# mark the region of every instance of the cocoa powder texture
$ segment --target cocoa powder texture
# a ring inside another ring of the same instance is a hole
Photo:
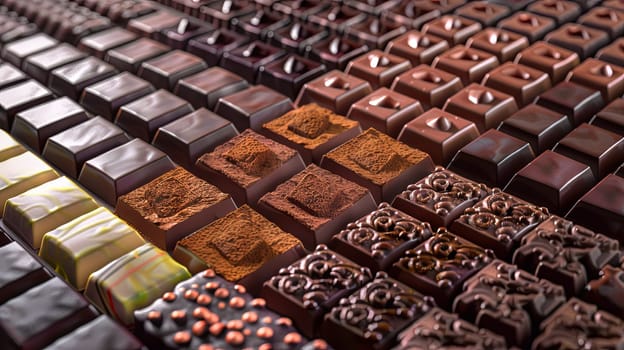
[[[293,157],[297,156],[297,152],[290,148],[256,133],[250,129],[246,129],[245,131],[219,146],[215,148],[213,152],[207,153],[203,155],[198,159],[198,163],[217,172],[224,174],[228,178],[242,187],[247,187],[278,168],[285,162]]]
[[[312,230],[315,230],[339,215],[369,193],[367,189],[317,166],[313,164],[276,188],[273,192],[265,194],[259,201],[293,218]]]
[[[221,191],[216,187],[203,180],[198,178],[181,167],[176,167],[148,183],[120,197],[118,201],[123,201],[127,206],[135,210],[147,221],[166,231],[196,214],[226,199],[229,195]]]
[[[326,154],[325,156],[362,177],[371,181],[377,185],[382,185],[394,178],[409,167],[419,163],[428,157],[428,154],[417,149],[408,146],[370,127],[369,129]]]
[[[299,240],[290,234],[283,231],[263,216],[248,206],[243,206],[179,241],[178,244],[190,251],[228,281],[236,282],[257,270],[273,258],[301,244]]]
[[[302,145],[304,148],[312,150],[345,131],[353,128],[358,127],[359,123],[342,116],[335,114],[331,110],[321,107],[316,104],[308,104],[289,112],[278,118],[264,124],[262,127],[285,138],[294,143]]]

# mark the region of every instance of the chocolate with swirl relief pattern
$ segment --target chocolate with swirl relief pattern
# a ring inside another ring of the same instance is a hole
[[[542,333],[535,339],[532,345],[532,350],[555,350],[559,349],[574,350],[597,349],[624,349],[624,321],[607,312],[600,310],[594,305],[583,302],[573,297],[542,323],[541,328]]]
[[[372,274],[368,268],[362,267],[340,255],[330,250],[324,245],[318,245],[316,250],[298,261],[280,270],[278,274],[265,282],[261,295],[267,302],[267,306],[279,313],[292,319],[296,327],[306,336],[311,337],[317,335],[323,316],[343,298],[347,296],[367,283],[372,279]]]
[[[411,288],[391,278],[384,272],[377,272],[375,279],[348,297],[341,300],[326,316],[321,328],[321,336],[338,349],[378,350],[388,349],[395,344],[397,334],[410,324],[414,319],[418,319],[436,305],[431,296],[424,296]]]
[[[448,227],[464,210],[491,193],[491,189],[484,184],[474,182],[442,167],[437,166],[429,175],[417,182],[408,186],[406,190],[395,197],[392,205],[410,215],[430,223],[434,229],[443,226]]]
[[[563,286],[568,296],[579,295],[588,281],[597,277],[601,268],[608,264],[616,263],[620,255],[618,241],[559,217],[553,216],[538,226],[523,238],[520,246],[513,255],[513,263],[525,270],[534,274],[539,278],[543,278]]]
[[[509,261],[515,249],[519,244],[523,236],[550,216],[547,208],[536,206],[495,188],[491,194],[465,211],[451,226],[451,230],[465,238],[486,248],[492,249],[498,258]]]
[[[405,250],[415,247],[430,237],[433,233],[429,223],[418,220],[394,208],[383,201],[376,210],[354,222],[348,224],[346,228],[333,237],[330,246],[337,252],[372,270],[373,272],[386,270],[392,263],[396,261]]]
[[[466,321],[459,318],[457,314],[451,314],[438,308],[434,308],[424,316],[420,318],[398,336],[399,345],[392,349],[397,350],[423,350],[428,349],[449,350],[470,349],[493,350],[504,350],[509,349],[504,338],[486,329],[478,327]]]
[[[493,260],[495,256],[491,250],[480,247],[464,239],[459,237],[441,227],[436,234],[415,248],[405,251],[399,260],[393,264],[390,270],[391,276],[425,294],[433,296],[437,304],[446,309],[450,309],[453,298],[461,291],[463,283],[470,277]]]
[[[561,305],[567,301],[562,287],[544,279],[540,279],[514,265],[508,264],[496,259],[465,283],[463,293],[456,297],[453,306],[453,311],[468,321],[473,322],[478,326],[492,331],[505,337],[509,345],[513,345],[525,348],[529,345],[533,335],[537,332],[538,325]]]

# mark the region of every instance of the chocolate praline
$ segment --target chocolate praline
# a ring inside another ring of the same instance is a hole
[[[455,11],[456,14],[479,22],[484,26],[491,26],[496,24],[500,20],[508,16],[511,12],[509,8],[505,6],[485,1],[471,1],[462,6]]]
[[[253,12],[235,19],[232,24],[235,30],[244,34],[253,40],[260,40],[267,41],[269,34],[274,31],[286,26],[291,22],[291,19],[278,12],[274,11],[269,8],[260,8]]]
[[[567,24],[551,32],[545,37],[545,41],[568,49],[577,53],[581,59],[584,59],[594,55],[601,47],[607,45],[611,41],[607,32],[578,24]]]
[[[522,239],[521,244],[513,255],[513,263],[540,278],[546,279],[564,287],[568,297],[580,295],[589,280],[596,278],[603,267],[616,262],[620,256],[618,241],[559,217],[553,216],[539,225]]]
[[[595,57],[603,61],[615,64],[620,66],[624,66],[624,38],[613,41],[610,45],[604,47],[597,53]]]
[[[624,92],[624,68],[592,58],[588,58],[581,64],[568,73],[566,80],[577,83],[590,88],[600,90],[604,101],[607,103],[621,96]]]
[[[499,125],[498,130],[529,143],[533,150],[534,154],[538,155],[545,151],[553,148],[557,142],[572,130],[572,125],[568,117],[562,113],[556,112],[536,104],[530,104],[522,108],[505,120]]]
[[[411,68],[411,63],[403,58],[389,54],[384,53],[379,50],[373,50],[349,62],[345,72],[352,75],[356,76],[369,82],[373,88],[385,87],[389,87],[395,77]]]
[[[466,47],[473,47],[492,54],[496,56],[501,63],[512,60],[516,55],[519,52],[529,46],[529,42],[527,38],[519,34],[505,30],[496,28],[486,28],[486,29],[470,37],[466,43]]]
[[[215,66],[220,62],[224,52],[228,52],[236,48],[240,47],[249,42],[250,39],[241,34],[224,28],[219,28],[207,34],[189,40],[186,50],[189,52],[202,58],[210,67]]]
[[[350,27],[365,20],[367,15],[351,7],[337,4],[317,13],[310,15],[307,19],[307,21],[321,27],[325,27],[336,33],[343,33],[347,27]]]
[[[550,75],[553,85],[563,80],[571,69],[580,64],[580,60],[578,54],[572,51],[541,41],[539,41],[517,54],[514,62],[522,64],[542,71]]]
[[[474,82],[480,82],[485,74],[499,65],[498,60],[494,55],[474,48],[469,48],[462,45],[458,45],[447,51],[441,54],[434,59],[432,67],[446,71],[457,76],[461,79],[464,86]]]
[[[349,224],[331,239],[330,245],[335,251],[356,262],[361,265],[369,268],[374,272],[387,270],[405,250],[413,248],[421,243],[432,235],[432,230],[429,223],[421,221],[398,210],[384,202],[379,205],[377,209],[365,216]]]
[[[298,55],[290,54],[263,66],[259,70],[258,83],[265,85],[285,95],[294,100],[298,95],[300,90],[304,84],[322,75],[326,71],[325,66],[314,61],[306,59]]]
[[[555,21],[551,18],[538,15],[528,12],[518,11],[511,16],[498,22],[497,27],[525,36],[532,43],[543,38],[548,33],[555,29],[556,25]]]
[[[372,274],[369,269],[358,265],[346,258],[328,249],[323,245],[318,245],[314,251],[298,261],[282,269],[264,284],[261,295],[266,299],[268,307],[292,319],[294,324],[305,336],[313,336],[318,334],[324,315],[339,303],[340,299],[354,292],[372,280]]]
[[[331,35],[326,39],[318,42],[306,49],[306,56],[316,61],[320,61],[322,63],[329,69],[344,70],[350,61],[368,52],[369,48],[364,44],[356,42],[344,37]]]
[[[479,22],[466,18],[455,15],[446,15],[430,21],[423,25],[422,32],[426,34],[431,34],[442,38],[448,42],[452,46],[465,43],[467,39],[481,30],[481,25]]]
[[[460,149],[448,166],[449,169],[475,181],[482,182],[491,187],[504,187],[515,173],[527,164],[534,158],[534,154],[529,144],[514,137],[493,129],[484,133],[476,139]]]
[[[292,52],[301,54],[305,54],[311,49],[310,46],[325,38],[329,35],[325,29],[321,28],[317,28],[309,24],[303,23],[298,21],[294,21],[289,25],[268,33],[268,38],[273,45],[287,49]]]
[[[386,47],[387,42],[396,37],[406,32],[407,28],[399,22],[394,21],[387,17],[376,18],[371,16],[364,21],[348,27],[345,30],[345,35],[349,37],[355,41],[362,42],[372,49],[376,48],[382,50]]]
[[[377,202],[389,201],[406,186],[410,183],[427,175],[434,167],[433,162],[428,154],[418,149],[413,148],[386,135],[374,129],[370,128],[361,134],[324,155],[321,161],[321,166],[326,169],[344,177],[369,189]]]
[[[471,207],[466,209],[462,215],[451,225],[451,230],[477,244],[493,250],[498,258],[509,261],[523,236],[550,216],[548,209],[534,205],[497,189],[493,189],[492,193]]]
[[[565,115],[569,118],[573,126],[577,126],[590,120],[592,116],[602,109],[605,103],[599,91],[594,89],[588,88],[578,84],[566,81],[558,84],[540,95],[536,100],[536,104],[540,105],[547,108]]]
[[[215,29],[207,24],[196,22],[188,18],[182,18],[173,27],[162,29],[159,34],[156,35],[157,40],[166,44],[174,49],[186,49],[188,42],[193,38],[211,31]]]
[[[199,8],[200,11],[199,18],[204,21],[208,22],[217,28],[230,26],[235,18],[243,16],[254,11],[253,2],[248,0],[220,0],[211,2]]]
[[[174,89],[177,82],[181,79],[199,72],[207,68],[205,62],[198,57],[180,50],[175,50],[161,56],[148,60],[142,63],[138,71],[138,76],[152,83],[157,88],[170,90]]]
[[[588,283],[585,290],[586,300],[596,305],[602,309],[608,310],[620,318],[624,318],[624,306],[621,305],[619,301],[619,297],[624,291],[624,285],[622,282],[624,279],[624,267],[617,267],[606,265],[600,272],[599,278],[593,280]]]
[[[603,7],[596,7],[593,8],[578,19],[578,23],[594,28],[605,31],[611,36],[611,39],[620,38],[624,33],[624,11]]]
[[[395,78],[391,88],[395,91],[418,100],[422,105],[425,110],[435,107],[441,108],[449,97],[460,91],[463,86],[459,77],[441,70],[429,66],[424,64],[418,66],[403,73]]]
[[[552,18],[560,25],[564,23],[574,21],[582,12],[581,6],[573,1],[547,0],[537,1],[531,4],[527,7],[527,11],[540,15]]]
[[[408,32],[397,38],[392,40],[386,45],[385,52],[408,59],[414,67],[420,64],[430,64],[434,58],[449,48],[449,45],[447,41],[432,35],[413,30]]]
[[[480,132],[484,132],[489,129],[497,127],[500,123],[518,110],[517,105],[513,97],[504,93],[488,87],[479,85],[472,83],[464,88],[454,95],[447,99],[443,109],[447,112],[460,116],[475,123]]]
[[[272,62],[277,60],[287,53],[283,50],[259,41],[254,41],[250,43],[223,53],[220,63],[220,66],[237,74],[244,78],[250,83],[255,83],[261,68]]]
[[[423,109],[419,101],[386,88],[380,88],[353,104],[349,110],[347,117],[354,120],[358,121],[363,129],[374,128],[390,136],[396,138],[404,124],[412,120],[423,113]]]
[[[305,169],[277,187],[274,191],[268,193],[261,198],[258,203],[259,211],[286,231],[294,233],[303,243],[306,248],[312,249],[318,244],[326,244],[334,234],[351,222],[374,210],[375,204],[370,192],[365,188],[312,164]]]
[[[505,188],[506,192],[520,197],[534,204],[549,208],[551,212],[564,215],[579,198],[595,184],[595,179],[589,166],[557,153],[547,150],[517,172]]]
[[[465,291],[456,298],[453,305],[453,311],[461,315],[464,319],[475,323],[478,327],[482,327],[504,336],[509,344],[521,347],[527,347],[533,336],[537,333],[538,325],[567,300],[562,287],[543,279],[539,279],[513,265],[508,264],[499,260],[495,260],[466,282],[464,286]]]
[[[404,125],[397,139],[412,147],[420,149],[430,155],[434,163],[445,166],[451,160],[458,150],[479,136],[479,131],[474,123],[441,110],[437,108],[432,108],[418,117]]]
[[[536,69],[519,64],[508,62],[486,74],[483,80],[483,85],[493,88],[510,95],[514,97],[518,106],[524,106],[533,102],[536,97],[547,90],[551,88],[551,81],[549,75]]]
[[[341,115],[346,115],[351,105],[355,102],[372,92],[371,85],[364,80],[347,74],[337,70],[333,70],[314,80],[304,85],[296,101],[296,106],[302,106],[311,103],[315,103],[325,108],[327,108]]]
[[[624,115],[624,99],[620,98],[615,100],[608,105],[599,112],[596,115],[589,124],[597,126],[601,128],[618,134],[624,136],[624,120],[621,115]]]
[[[171,50],[165,45],[153,40],[146,38],[141,38],[131,43],[108,51],[105,57],[106,61],[120,70],[128,71],[132,73],[136,74],[143,62],[152,59]]]
[[[484,249],[464,239],[459,237],[441,227],[438,232],[415,248],[407,250],[392,267],[390,271],[391,276],[426,295],[431,295],[439,306],[450,310],[454,297],[461,292],[464,282],[471,276],[496,258],[490,249]]]

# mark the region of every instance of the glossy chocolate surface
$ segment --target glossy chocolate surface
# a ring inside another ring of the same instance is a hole
[[[406,32],[407,28],[400,23],[392,20],[387,17],[378,18],[370,16],[366,20],[346,28],[345,35],[351,37],[354,41],[362,42],[372,49],[376,48],[382,50],[386,47],[387,42],[396,37]]]
[[[592,58],[588,58],[581,64],[573,69],[568,75],[566,80],[571,81],[590,88],[598,90],[601,92],[603,99],[607,103],[621,96],[624,92],[624,68]]]
[[[165,172],[174,168],[173,163],[164,153],[154,147],[139,139],[135,139],[86,161],[78,179],[80,183],[97,195],[110,205],[115,205],[118,196],[122,195],[152,180]]]
[[[464,86],[466,86],[473,82],[480,82],[485,74],[499,65],[497,58],[492,54],[472,48],[468,48],[462,45],[458,45],[436,57],[433,62],[432,67],[448,72],[457,76],[461,79]]]
[[[153,58],[163,54],[170,50],[167,46],[150,39],[142,38],[131,43],[108,51],[105,60],[120,70],[128,71],[136,74],[142,63]]]
[[[601,128],[618,134],[624,136],[624,118],[621,116],[624,115],[624,99],[619,98],[615,100],[608,105],[599,112],[596,115],[591,121],[590,124],[597,126]]]
[[[306,164],[314,163],[319,164],[323,155],[327,152],[359,134],[361,130],[359,123],[334,113],[330,110],[314,104],[307,104],[283,115],[263,125],[260,132],[277,141],[296,150],[301,156]]]
[[[205,107],[212,110],[220,98],[248,88],[249,84],[241,77],[231,72],[219,67],[213,67],[179,80],[175,88],[174,93],[192,104],[194,108]]]
[[[50,137],[46,143],[42,153],[43,157],[60,169],[66,174],[74,178],[77,178],[84,162],[96,156],[122,144],[128,141],[128,138],[121,129],[110,122],[101,117],[95,117],[91,119]]]
[[[224,53],[240,47],[247,43],[250,40],[242,34],[223,28],[219,28],[207,34],[189,40],[187,51],[200,57],[207,62],[208,66],[214,66],[218,64]]]
[[[612,40],[613,39],[621,37],[624,33],[624,11],[603,7],[595,7],[579,18],[577,22],[586,26],[608,32]]]
[[[369,50],[367,46],[363,44],[355,42],[347,38],[336,36],[331,36],[326,39],[313,44],[307,52],[307,56],[322,63],[329,69],[333,69],[344,70],[350,61],[368,52]]]
[[[328,249],[323,245],[319,245],[314,251],[298,261],[280,270],[278,274],[274,276],[263,285],[262,295],[267,301],[267,306],[285,316],[290,317],[303,334],[307,336],[312,336],[318,332],[323,316],[338,304],[339,300],[367,284],[373,277],[369,269],[358,265],[338,254]]]
[[[396,77],[392,85],[392,90],[396,91],[404,95],[409,96],[419,101],[425,110],[434,107],[441,108],[449,97],[460,91],[463,86],[460,79],[454,75],[427,65],[422,64]]]
[[[616,261],[620,255],[618,241],[593,231],[557,216],[552,216],[524,237],[513,257],[513,263],[540,278],[549,280],[564,287],[568,297],[581,294],[588,281],[598,276],[601,268]]]
[[[422,27],[424,23],[439,18],[442,14],[439,9],[422,7],[419,2],[409,1],[403,1],[405,0],[399,2],[396,6],[394,6],[382,15],[389,17],[393,20],[402,23],[408,27],[417,29]]]
[[[393,277],[424,294],[433,296],[437,304],[445,308],[450,308],[454,298],[462,290],[462,286],[467,279],[489,263],[495,258],[491,250],[482,248],[441,228],[436,234],[415,248],[407,250],[393,266],[390,273]]]
[[[484,85],[508,94],[514,97],[518,106],[524,106],[533,102],[536,97],[547,90],[551,88],[551,81],[549,75],[539,70],[519,64],[508,62],[486,74],[483,80]]]
[[[169,11],[161,10],[151,14],[130,20],[127,25],[127,29],[145,37],[150,37],[156,40],[156,37],[163,29],[177,25],[181,17]]]
[[[22,294],[28,290],[42,283],[50,278],[49,273],[45,271],[42,264],[39,262],[20,245],[16,242],[9,243],[5,236],[6,240],[0,248],[1,273],[0,276],[0,303],[4,303]]]
[[[208,67],[205,62],[198,57],[180,50],[175,50],[153,59],[143,62],[138,71],[138,76],[152,83],[156,88],[173,90],[178,80],[201,71]]]
[[[620,66],[624,66],[624,38],[620,39],[616,40],[611,44],[602,48],[596,55],[596,59],[597,58],[603,61],[612,63]]]
[[[284,114],[293,108],[292,102],[288,97],[266,87],[262,85],[257,85],[230,95],[220,98],[215,108],[215,112],[229,120],[241,131],[250,128],[255,130],[259,130],[263,124]]]
[[[451,170],[476,181],[483,182],[487,185],[493,187],[504,187],[515,173],[527,164],[534,158],[534,154],[529,144],[516,138],[496,130],[489,130],[460,150],[450,163],[448,168]]]
[[[512,96],[503,93],[491,88],[472,83],[448,99],[443,108],[446,112],[460,116],[475,123],[480,132],[497,127],[500,123],[518,110],[517,104]]]
[[[534,204],[549,208],[551,211],[560,215],[564,215],[578,199],[594,185],[596,181],[589,166],[557,153],[547,150],[530,163],[520,170],[516,174],[505,188],[506,192],[518,196]]]
[[[553,18],[559,25],[576,20],[581,13],[581,8],[579,4],[573,1],[547,0],[541,0],[543,1],[538,1],[531,4],[527,7],[527,11],[543,16]]]
[[[253,2],[246,0],[219,0],[217,1],[211,2],[200,8],[200,19],[201,19],[210,23],[215,27],[227,27],[231,25],[233,20],[246,14],[253,12],[254,9]]]
[[[245,36],[253,40],[262,40],[266,41],[267,37],[270,33],[283,27],[290,23],[290,18],[282,15],[284,14],[265,8],[259,8],[254,12],[240,17],[235,20],[233,26],[236,30],[245,34]]]
[[[580,225],[586,226],[596,231],[623,242],[621,233],[624,228],[624,206],[621,204],[624,197],[624,178],[612,174],[607,176],[582,197],[574,206],[565,217]]]
[[[328,28],[335,32],[341,33],[345,31],[347,27],[350,27],[365,20],[366,15],[357,10],[350,7],[337,5],[338,6],[332,6],[327,9],[317,13],[313,14],[307,18],[309,22],[319,26]]]
[[[369,82],[373,88],[385,87],[389,87],[395,77],[411,68],[411,63],[403,58],[389,54],[384,53],[379,50],[374,50],[351,61],[344,72],[356,76]]]
[[[43,84],[47,84],[49,79],[50,73],[55,69],[70,63],[75,62],[87,56],[82,52],[70,45],[63,43],[55,47],[28,57],[24,60],[22,68],[25,72]]]
[[[519,110],[501,123],[498,130],[529,143],[535,154],[538,155],[545,151],[553,148],[557,142],[572,130],[572,124],[567,116],[536,104],[529,104]]]
[[[87,120],[87,115],[80,105],[66,97],[64,97],[44,103],[35,107],[19,112],[16,116],[10,133],[16,138],[33,149],[37,152],[42,152],[47,139],[53,135],[64,130]]]
[[[107,316],[102,315],[91,321],[75,329],[70,333],[58,339],[45,349],[52,350],[56,350],[86,348],[93,350],[109,350],[114,349],[141,350],[144,348],[143,344],[125,329],[113,321]]]
[[[252,84],[256,82],[260,68],[280,58],[285,55],[285,51],[259,41],[254,41],[250,43],[223,53],[220,65],[224,68],[234,72],[244,78]]]
[[[188,102],[165,90],[161,89],[157,91],[126,104],[120,108],[116,118],[115,123],[131,135],[139,138],[147,142],[151,142],[158,128],[187,114],[192,112],[193,108]]]
[[[539,96],[536,100],[536,104],[540,105],[547,108],[565,115],[569,118],[573,126],[577,126],[584,122],[588,122],[592,116],[602,109],[605,103],[598,90],[587,88],[581,85],[570,82],[561,82]]]
[[[28,81],[11,86],[0,91],[0,128],[6,130],[10,130],[15,116],[18,112],[31,108],[39,104],[53,99],[52,92],[40,84],[33,80],[26,80]]]
[[[419,31],[410,31],[391,41],[387,44],[385,51],[386,52],[409,60],[414,67],[420,64],[430,64],[434,58],[448,49],[449,45],[447,41],[430,34],[426,34]]]
[[[87,301],[58,278],[53,278],[29,290],[5,303],[0,306],[0,333],[1,337],[0,346],[9,349],[29,349],[42,348],[51,343],[57,338],[69,332],[96,317],[95,313],[90,309]]]
[[[410,183],[427,175],[434,167],[433,162],[428,154],[418,149],[413,148],[382,133],[372,128],[371,128],[324,155],[320,163],[322,167],[344,177],[369,189],[377,202],[389,201],[406,186]]]
[[[356,77],[349,75],[337,70],[333,70],[314,80],[304,85],[296,101],[296,106],[301,106],[311,103],[315,103],[325,108],[327,108],[341,115],[346,115],[351,105],[372,92],[371,85],[366,81]]]
[[[311,45],[316,43],[325,38],[329,35],[327,31],[322,28],[318,28],[309,24],[302,23],[298,21],[294,21],[288,25],[271,32],[268,34],[271,44],[287,49],[292,52],[303,54]]]
[[[502,29],[496,28],[487,28],[470,37],[466,43],[466,47],[472,47],[492,54],[496,56],[500,62],[504,62],[512,60],[516,55],[519,52],[529,46],[529,42],[527,38],[519,34]]]
[[[189,41],[192,38],[211,31],[215,28],[206,24],[193,21],[188,18],[182,18],[173,26],[169,28],[163,29],[157,37],[158,41],[165,43],[173,49],[185,49]]]
[[[446,165],[452,158],[458,150],[479,136],[479,132],[475,124],[469,121],[436,108],[432,108],[423,114],[406,124],[405,124],[398,137],[399,141],[403,142],[412,147],[420,149],[430,155],[434,163],[440,165]]]
[[[81,96],[80,103],[95,115],[99,115],[110,120],[114,120],[120,107],[154,91],[154,87],[148,82],[128,72],[124,72],[90,86],[86,88]]]
[[[0,66],[0,90],[25,81],[30,77],[23,72],[12,65],[7,63],[2,63]]]
[[[595,306],[584,302],[576,298],[572,298],[555,312],[550,317],[543,321],[540,327],[542,334],[537,337],[533,343],[533,349],[538,350],[545,350],[555,348],[562,348],[579,349],[579,342],[585,342],[585,339],[591,339],[591,344],[600,344],[600,346],[615,347],[624,346],[624,337],[619,330],[624,326],[624,321],[610,313],[599,309]]]
[[[545,41],[562,47],[568,49],[577,53],[582,60],[593,55],[603,46],[607,45],[610,39],[608,34],[606,32],[596,29],[590,27],[577,24],[566,24],[550,33],[545,37]]]
[[[83,91],[87,86],[91,85],[115,75],[117,71],[114,67],[95,57],[89,57],[82,60],[55,69],[51,72],[49,84],[50,89],[57,94],[69,97],[75,100],[79,99]]]
[[[2,59],[12,64],[17,67],[21,66],[24,59],[29,56],[48,49],[52,48],[58,44],[58,41],[51,37],[45,34],[36,34],[26,38],[14,41],[5,45],[2,49]]]
[[[455,11],[456,14],[473,20],[479,22],[484,26],[491,26],[496,24],[500,20],[506,17],[510,14],[510,9],[505,6],[485,1],[471,1],[462,6]]]
[[[559,141],[553,150],[585,164],[589,165],[594,175],[597,180],[601,179],[609,173],[615,170],[616,167],[624,162],[624,137],[599,127],[583,123]]]
[[[423,108],[419,101],[386,88],[380,88],[353,104],[349,110],[347,117],[354,120],[358,121],[363,129],[374,128],[388,135],[396,138],[404,124],[410,121],[423,113]]]
[[[497,27],[525,36],[532,43],[543,38],[547,34],[556,28],[556,22],[551,18],[527,12],[520,11],[515,13],[511,16],[498,22]]]
[[[160,127],[156,133],[153,141],[153,145],[166,152],[171,157],[173,161],[189,169],[192,169],[198,157],[205,153],[211,152],[214,148],[238,134],[237,130],[231,122],[204,108],[200,109],[181,117],[174,121]]]
[[[138,38],[136,34],[121,28],[116,27],[111,29],[88,36],[81,39],[78,48],[103,60],[108,50],[109,50],[128,43]]]
[[[528,48],[522,51],[516,56],[515,63],[519,63],[542,71],[550,75],[553,85],[563,80],[571,69],[580,64],[580,60],[578,54],[572,51],[541,41],[539,41]]]
[[[479,22],[466,18],[454,15],[446,15],[437,19],[430,21],[423,25],[422,30],[423,33],[435,35],[447,41],[452,46],[465,43],[467,39],[481,30],[481,25]]]
[[[531,341],[534,332],[540,323],[566,301],[564,291],[562,287],[543,279],[539,279],[515,266],[496,259],[465,283],[465,291],[456,298],[453,306],[453,310],[469,321],[474,322],[478,327],[482,327],[504,336],[509,344],[526,347]]]
[[[356,262],[361,265],[369,268],[374,272],[387,270],[405,250],[413,248],[432,236],[432,230],[429,224],[414,218],[392,207],[387,203],[381,203],[375,211],[349,224],[331,239],[330,245],[335,251]]]
[[[471,323],[459,318],[457,314],[451,314],[438,308],[433,308],[430,312],[416,321],[399,335],[399,345],[393,349],[399,350],[418,349],[441,348],[453,349],[457,348],[472,347],[481,349],[500,350],[508,349],[505,338],[490,331],[485,329],[476,327]]]
[[[395,339],[399,332],[409,325],[413,319],[417,319],[421,317],[435,305],[433,298],[421,294],[409,287],[387,276],[386,272],[379,272],[372,281],[353,293],[351,296],[343,298],[326,316],[321,328],[321,335],[337,348],[347,348],[354,346],[360,349],[373,349],[386,348],[395,343]],[[367,314],[363,317],[352,317],[354,315],[360,314],[364,309]]]
[[[324,65],[318,63],[293,54],[289,54],[265,65],[259,70],[258,83],[265,85],[287,96],[293,100],[297,97],[300,90],[305,83],[322,75],[326,71]]]

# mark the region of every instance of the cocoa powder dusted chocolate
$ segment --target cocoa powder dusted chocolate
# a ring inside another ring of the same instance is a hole
[[[428,154],[396,140],[374,129],[370,128],[360,135],[328,153],[324,156],[321,165],[325,168],[361,185],[368,187],[377,201],[391,201],[394,196],[410,183],[427,175],[434,167],[433,162]]]
[[[264,195],[259,201],[258,206],[261,213],[287,231],[297,235],[309,249],[320,243],[325,243],[338,231],[349,222],[354,220],[373,210],[375,206],[368,190],[356,184],[315,165],[310,165],[304,170],[279,186],[275,190]]]
[[[248,285],[245,281],[246,277],[251,284],[255,284],[255,279],[263,281],[283,265],[289,263],[288,258],[292,256],[292,261],[298,258],[301,242],[290,234],[283,231],[274,224],[245,204],[238,209],[217,220],[179,241],[173,253],[174,257],[186,266],[194,273],[210,267],[227,280]],[[259,271],[263,275],[262,270],[267,270],[271,273],[264,278],[257,276]]]
[[[229,212],[236,208],[230,196],[222,192],[216,187],[196,177],[181,167],[177,167],[152,181],[119,198],[116,210],[116,214],[133,226],[145,237],[163,249],[173,249],[176,241]]]
[[[262,133],[299,151],[306,163],[314,162],[318,163],[324,153],[341,144],[360,133],[359,123],[334,113],[330,110],[313,103],[305,105],[287,113],[286,114],[263,125]]]
[[[213,183],[226,192],[230,193],[237,203],[254,205],[261,196],[291,176],[304,169],[305,165],[296,151],[290,148],[247,129],[239,135],[217,147],[212,152],[202,155],[197,161],[196,166],[201,177]]]

